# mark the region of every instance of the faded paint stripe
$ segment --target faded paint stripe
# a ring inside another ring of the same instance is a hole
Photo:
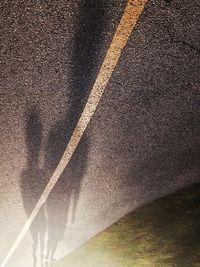
[[[0,267],[4,267],[19,245],[27,232],[38,213],[46,201],[52,190],[59,179],[62,173],[68,164],[78,144],[95,111],[108,82],[117,64],[121,54],[122,50],[125,46],[134,27],[148,0],[129,0],[125,9],[124,13],[118,26],[110,46],[105,57],[102,65],[90,94],[87,102],[79,120],[63,155],[57,167],[42,194],[35,207],[9,251]]]

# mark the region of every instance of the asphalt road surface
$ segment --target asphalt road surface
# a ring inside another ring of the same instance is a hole
[[[51,194],[43,209],[39,213],[29,232],[6,266],[19,267],[40,266],[40,253],[50,258],[58,259],[74,249],[94,235],[140,205],[193,183],[200,182],[200,104],[200,0],[174,0],[170,1],[158,0],[149,0],[133,31],[102,97],[101,101],[70,162]],[[0,231],[1,237],[0,252],[0,263],[14,241],[56,167],[64,151],[89,95],[126,5],[126,1],[106,0],[56,0],[45,1],[1,0],[0,5],[0,46],[1,52],[0,63],[0,158]]]

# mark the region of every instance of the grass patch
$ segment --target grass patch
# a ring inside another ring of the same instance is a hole
[[[200,183],[163,198],[159,199],[147,204],[142,207],[137,209],[123,218],[103,232],[99,234],[92,239],[73,253],[54,265],[57,267],[146,267],[200,267]]]

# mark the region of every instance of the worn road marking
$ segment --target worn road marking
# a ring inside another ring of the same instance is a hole
[[[5,266],[10,258],[17,248],[30,227],[35,218],[47,199],[62,173],[68,164],[83,134],[93,115],[95,111],[107,84],[117,64],[121,54],[123,48],[124,48],[137,21],[144,8],[144,7],[148,0],[129,0],[125,9],[124,13],[118,26],[110,46],[105,57],[102,65],[92,89],[87,102],[79,120],[62,157],[57,167],[49,181],[41,196],[31,214],[22,229],[17,238],[11,247],[2,264],[1,263],[1,267]]]

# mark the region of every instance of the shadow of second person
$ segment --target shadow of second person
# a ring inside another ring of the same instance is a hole
[[[39,163],[39,157],[41,148],[42,136],[42,128],[43,128],[38,109],[34,106],[27,110],[25,117],[25,132],[26,136],[25,138],[27,150],[26,168],[22,171],[20,181],[20,188],[23,201],[24,208],[27,215],[29,217],[41,195],[46,185],[46,181],[44,178],[44,170],[40,168]],[[37,216],[32,224],[30,228],[31,233],[33,242],[33,266],[36,267],[38,262],[42,262],[45,245],[45,236],[47,225],[44,208],[41,208]],[[38,249],[40,259],[37,259],[37,253]]]
[[[51,193],[46,203],[47,218],[48,224],[48,235],[47,250],[46,261],[51,262],[55,261],[54,257],[58,246],[58,242],[62,240],[66,230],[67,225],[75,220],[75,216],[77,204],[79,197],[81,186],[82,179],[85,171],[87,159],[87,138],[83,136],[83,138],[79,145],[70,162],[56,184]],[[68,130],[67,132],[67,119],[60,121],[54,126],[50,132],[47,147],[45,161],[45,169],[49,177],[52,175],[60,160],[67,145],[70,135]],[[72,212],[72,216],[70,217],[69,208]]]

